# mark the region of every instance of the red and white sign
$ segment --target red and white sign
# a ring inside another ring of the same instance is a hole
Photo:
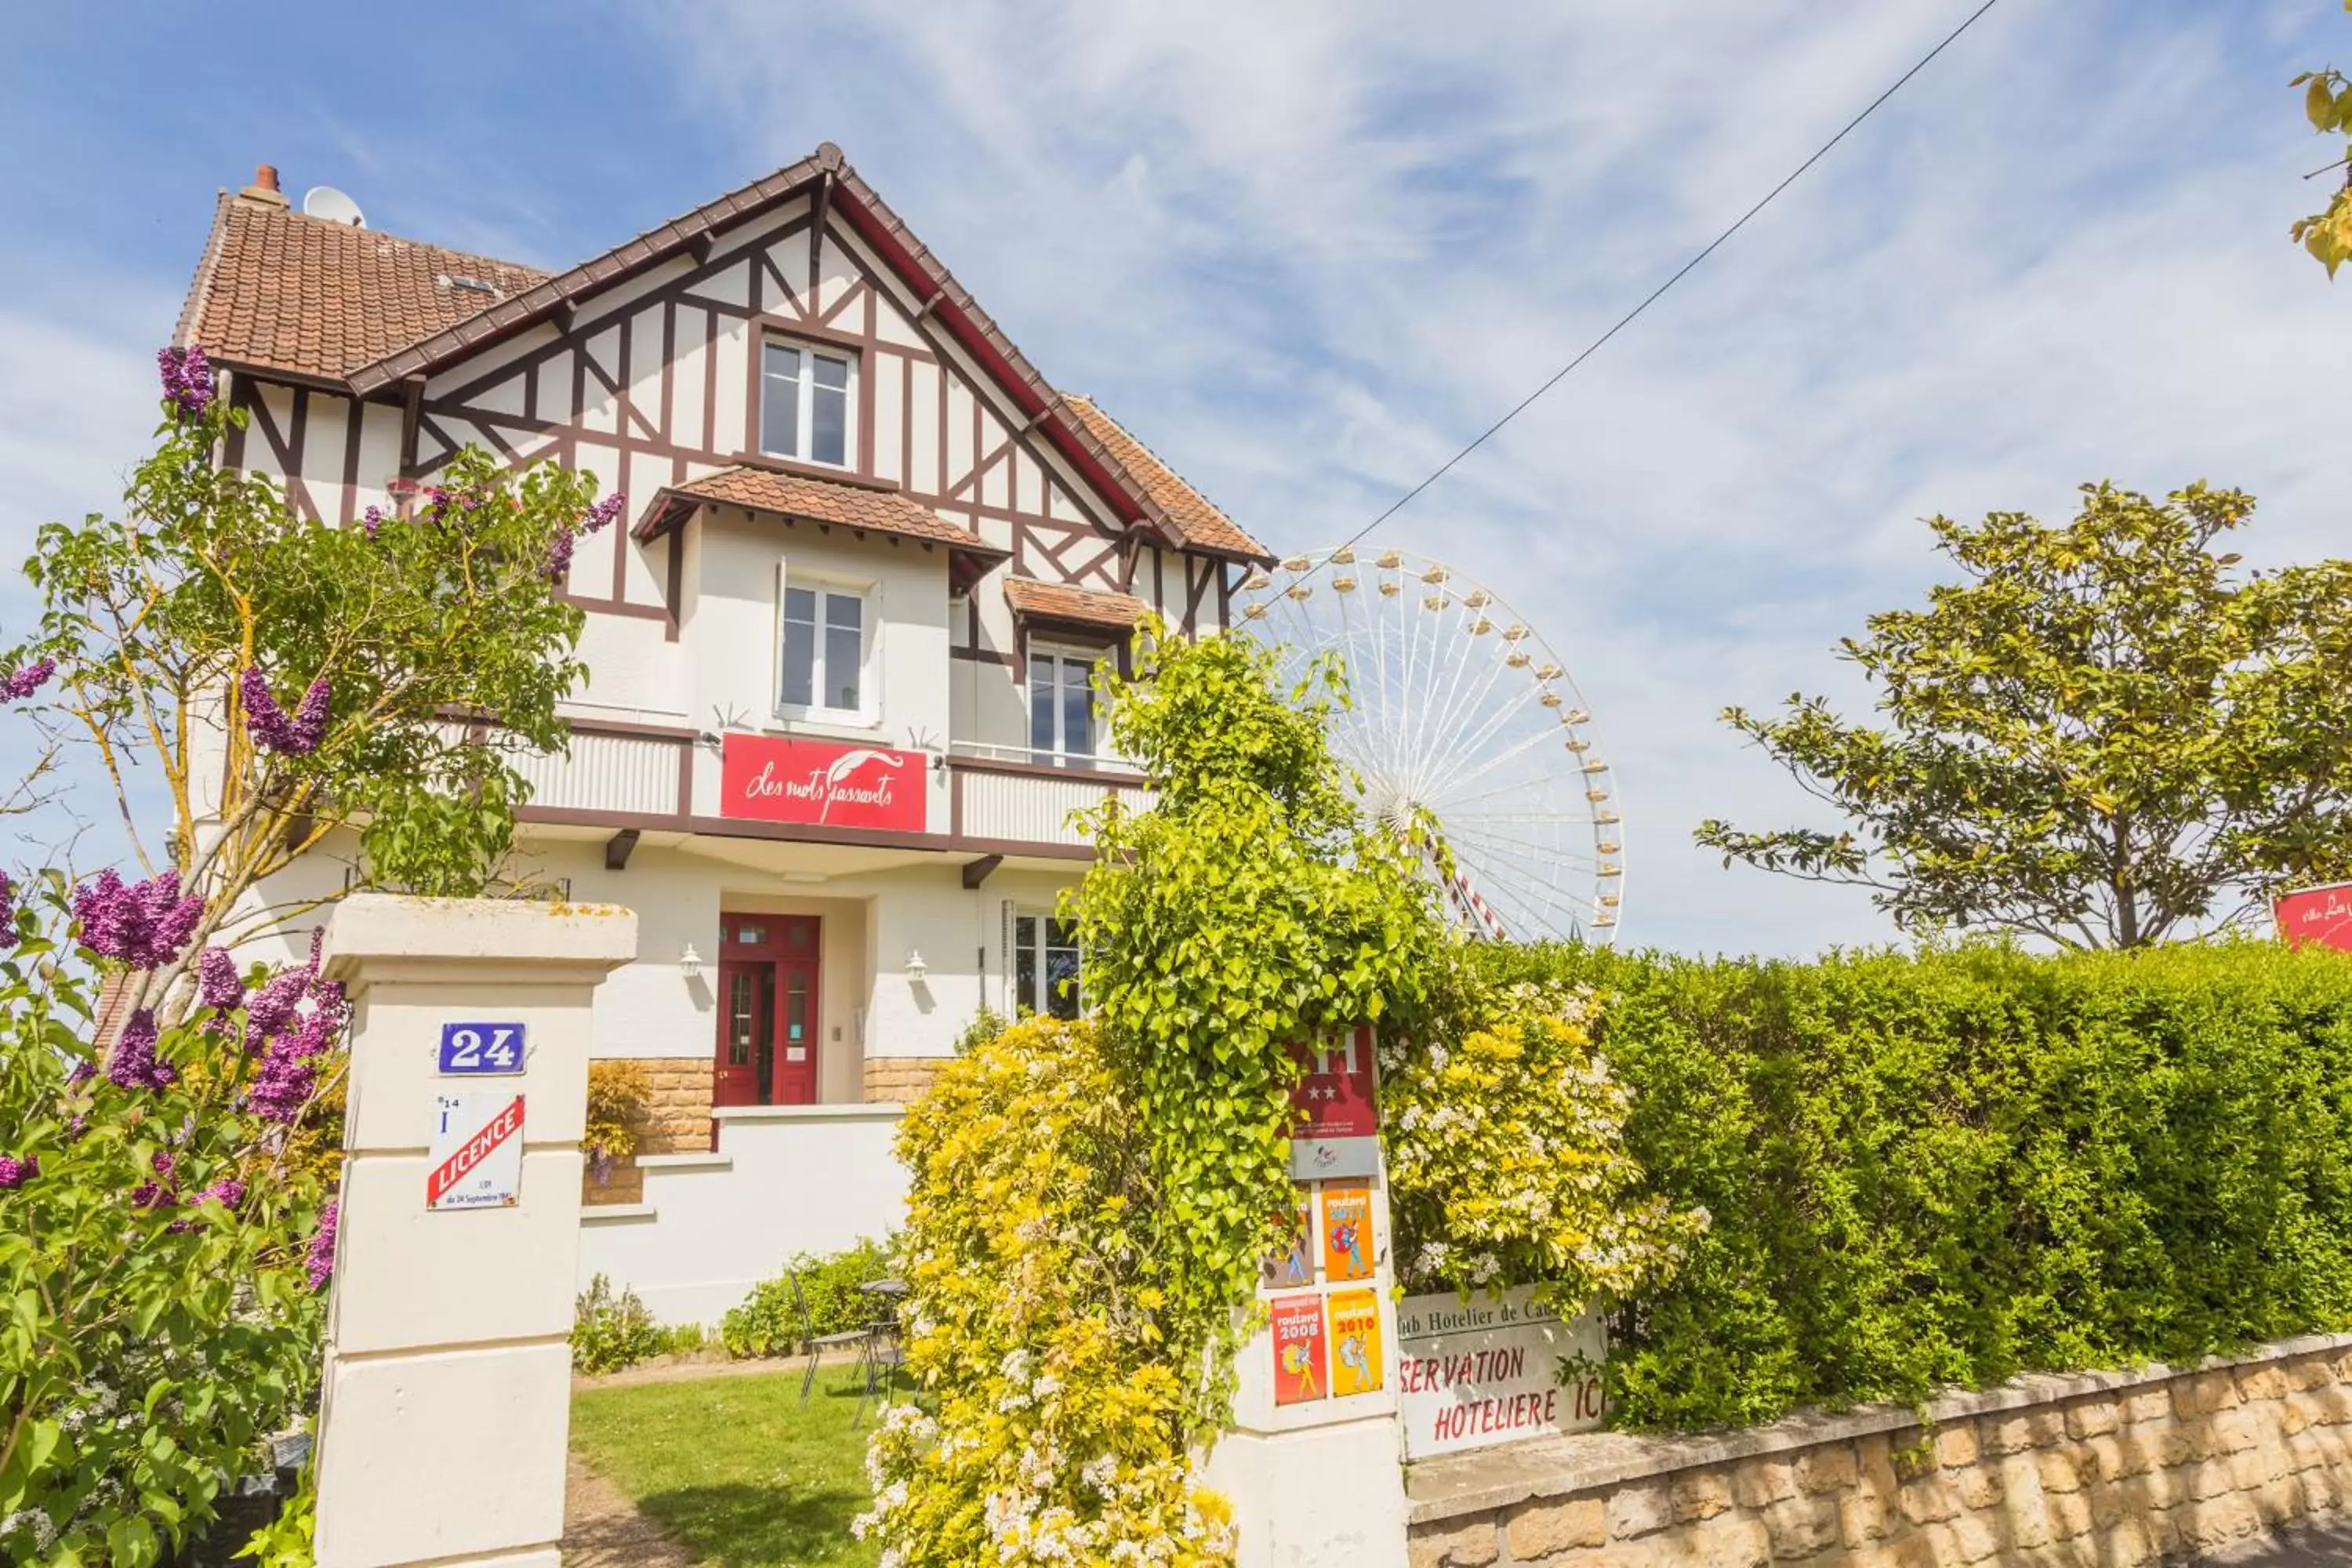
[[[2292,893],[2278,900],[2274,909],[2282,938],[2291,946],[2317,945],[2352,952],[2352,884],[2340,884]]]
[[[430,1146],[426,1194],[428,1210],[449,1210],[511,1206],[518,1203],[523,1138],[524,1096],[503,1091],[436,1094],[435,1129]]]
[[[730,732],[723,743],[721,816],[778,822],[920,832],[926,827],[926,754],[919,751]]]
[[[1373,1176],[1378,1171],[1379,1152],[1372,1030],[1360,1026],[1339,1040],[1318,1047],[1293,1047],[1290,1053],[1306,1069],[1292,1091],[1292,1174],[1295,1180]]]
[[[1606,1408],[1599,1367],[1606,1353],[1606,1330],[1592,1313],[1566,1321],[1534,1300],[1532,1287],[1496,1293],[1475,1293],[1466,1301],[1454,1290],[1406,1298],[1398,1305],[1399,1401],[1407,1461],[1520,1439],[1598,1427]]]

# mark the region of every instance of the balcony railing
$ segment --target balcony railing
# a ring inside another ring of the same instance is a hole
[[[1150,795],[1128,763],[1115,759],[1060,754],[1048,761],[1024,749],[972,747],[959,742],[947,760],[951,782],[951,832],[956,837],[1084,848],[1087,842],[1071,822],[1073,813],[1097,806],[1108,795],[1118,795],[1138,808],[1149,805]]]
[[[1042,756],[1027,749],[959,742],[940,761],[948,780],[944,816],[935,802],[925,833],[850,833],[819,827],[799,832],[790,824],[744,822],[698,815],[694,806],[698,772],[719,767],[719,749],[692,730],[574,718],[569,754],[522,752],[511,758],[533,790],[523,821],[760,837],[905,844],[908,847],[996,854],[1034,852],[1063,858],[1086,853],[1086,840],[1070,824],[1072,813],[1095,806],[1111,794],[1147,807],[1150,797],[1139,775],[1118,759],[1090,755]]]

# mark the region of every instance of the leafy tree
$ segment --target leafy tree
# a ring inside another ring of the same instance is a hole
[[[2352,871],[2352,561],[2244,574],[2216,542],[2248,521],[2252,503],[2244,494],[2194,485],[2162,502],[2100,483],[2070,525],[2050,528],[2021,513],[1994,513],[1974,528],[1937,517],[1929,525],[1965,580],[1932,590],[1928,607],[1872,616],[1867,637],[1841,647],[1876,690],[1885,729],[1841,721],[1823,698],[1794,696],[1778,719],[1729,709],[1725,720],[1789,769],[1804,789],[1853,818],[1853,830],[1747,832],[1711,819],[1696,838],[1734,860],[1815,880],[1865,886],[1906,930],[1991,925],[2074,947],[2139,946],[2256,915],[2274,890]]]
[[[2347,180],[2325,210],[2296,221],[2291,227],[2291,237],[2325,265],[2331,279],[2344,260],[2352,259],[2352,144],[2347,144]],[[2305,111],[2315,133],[2352,136],[2352,82],[2341,72],[2329,68],[2297,75],[2291,85],[2305,88]],[[2346,10],[2352,13],[2352,0],[2346,0]]]
[[[167,350],[157,449],[134,470],[120,517],[46,525],[26,570],[45,605],[38,634],[0,663],[49,736],[89,750],[110,779],[138,862],[205,901],[187,951],[245,938],[318,906],[261,907],[248,893],[343,828],[357,834],[350,884],[460,896],[482,891],[510,847],[514,809],[528,793],[509,757],[565,743],[555,705],[583,670],[574,653],[583,617],[554,594],[577,537],[610,523],[622,498],[593,505],[593,479],[543,466],[518,474],[477,450],[460,456],[437,487],[414,490],[349,527],[323,526],[296,515],[273,480],[221,467],[215,455],[243,415],[219,401],[201,351]],[[141,830],[133,788],[152,778],[168,794],[172,823],[159,845]],[[134,1006],[173,996],[182,963],[137,974]]]

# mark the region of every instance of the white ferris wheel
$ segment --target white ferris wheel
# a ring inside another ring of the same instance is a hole
[[[1622,819],[1609,765],[1598,749],[1590,712],[1561,659],[1498,596],[1441,564],[1402,551],[1340,548],[1291,556],[1248,577],[1239,597],[1240,622],[1279,647],[1295,670],[1328,652],[1343,659],[1352,702],[1330,717],[1332,748],[1362,779],[1367,809],[1402,828],[1417,817],[1433,822],[1451,855],[1453,876],[1443,876],[1433,855],[1429,867],[1454,919],[1475,934],[1498,940],[1612,942],[1621,919],[1624,869]]]

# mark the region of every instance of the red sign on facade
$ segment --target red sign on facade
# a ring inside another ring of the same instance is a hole
[[[723,741],[721,816],[788,823],[920,832],[926,827],[926,755],[920,752],[730,732]]]
[[[2352,952],[2352,884],[2341,884],[2292,893],[2277,900],[2275,913],[2282,937],[2290,946],[2318,945]]]

